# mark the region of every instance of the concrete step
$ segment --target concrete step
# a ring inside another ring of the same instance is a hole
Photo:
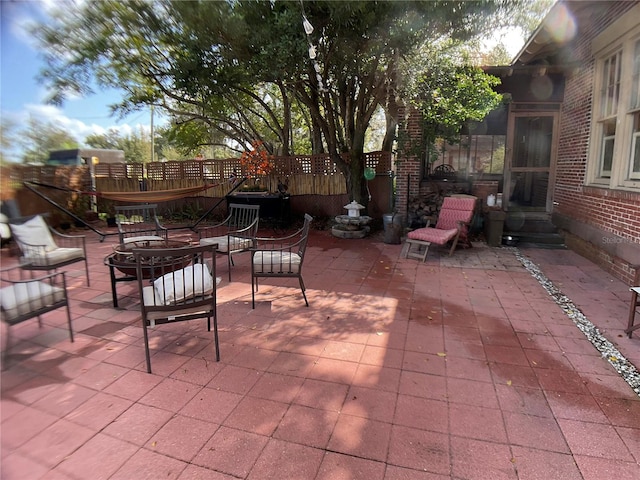
[[[562,249],[566,248],[563,237],[559,233],[536,232],[522,232],[524,231],[510,232],[508,231],[503,233],[503,244],[506,236],[513,238],[516,242],[516,246],[526,248],[526,247],[541,248],[555,248]]]

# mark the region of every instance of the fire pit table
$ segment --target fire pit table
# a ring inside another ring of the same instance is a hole
[[[118,309],[118,301],[116,289],[116,284],[119,282],[132,281],[137,280],[136,265],[136,261],[133,252],[134,249],[142,248],[151,249],[159,249],[174,248],[190,246],[191,242],[187,241],[171,240],[145,240],[141,241],[133,241],[113,246],[113,252],[104,258],[104,264],[109,267],[112,293],[113,307]],[[171,265],[174,270],[188,266],[194,259],[189,255],[184,255],[177,261],[172,261]],[[162,265],[158,265],[156,261],[154,265],[156,271],[152,271],[151,268],[143,269],[143,278],[148,279],[152,278],[162,270]],[[116,276],[116,272],[123,274],[122,276]]]

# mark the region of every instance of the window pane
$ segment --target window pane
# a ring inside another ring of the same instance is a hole
[[[615,136],[609,136],[603,138],[602,152],[601,159],[601,167],[600,176],[606,178],[610,178],[613,159],[613,153]]]
[[[630,109],[635,109],[640,108],[640,40],[635,43],[634,54],[633,67],[632,90],[632,94],[630,104]]]
[[[601,109],[601,116],[606,117],[614,115],[617,113],[617,108],[619,96],[620,80],[620,74],[621,64],[620,59],[621,53],[618,52],[605,60],[603,66],[602,102]]]
[[[633,136],[632,151],[632,159],[630,171],[630,179],[636,180],[640,179],[640,132],[636,132]]]
[[[540,116],[538,117],[519,117],[515,119],[514,148],[512,163],[513,167],[549,167],[551,159],[551,144],[553,128],[553,117]]]

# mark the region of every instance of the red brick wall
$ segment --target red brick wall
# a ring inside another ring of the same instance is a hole
[[[592,55],[592,40],[614,21],[635,5],[635,2],[612,2],[607,5],[606,12],[591,16],[591,25],[580,25],[579,35],[570,53],[571,59],[581,66],[567,76],[559,128],[558,150],[554,196],[554,215],[566,218],[568,244],[621,279],[631,281],[632,271],[628,265],[634,261],[640,264],[640,258],[619,258],[613,245],[607,243],[617,242],[637,245],[640,256],[640,192],[631,192],[586,186],[587,163],[594,82],[595,61]],[[589,238],[581,237],[579,231],[587,227],[603,232],[601,237],[594,235]],[[628,250],[624,257],[634,256],[633,250],[629,255]]]
[[[400,119],[398,128],[399,136],[406,139],[399,149],[396,164],[396,211],[403,215],[406,215],[408,202],[409,198],[419,194],[420,184],[422,177],[422,170],[420,156],[412,152],[411,145],[420,145],[422,140],[422,129],[419,119],[419,115],[412,114],[414,110],[408,109],[401,109],[399,115]]]

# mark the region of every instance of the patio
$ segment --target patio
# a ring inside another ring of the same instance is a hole
[[[82,267],[67,267],[76,340],[70,343],[62,310],[45,315],[42,330],[33,320],[14,327],[9,367],[2,374],[2,479],[68,479],[364,479],[368,480],[435,479],[640,479],[640,382],[633,365],[640,365],[640,333],[629,340],[624,333],[630,297],[629,288],[574,252],[563,250],[491,248],[480,242],[449,257],[446,250],[432,247],[426,263],[400,258],[401,245],[384,244],[381,233],[364,239],[340,240],[329,232],[312,230],[304,270],[310,307],[306,308],[296,281],[262,281],[252,310],[248,254],[237,256],[232,283],[227,282],[225,257],[218,258],[218,291],[221,361],[217,364],[205,319],[151,329],[153,375],[146,372],[136,283],[118,283],[119,309],[113,309],[108,268],[102,263],[118,237],[109,237],[102,243],[89,231],[91,287],[87,288]],[[3,267],[17,261],[2,248]],[[189,237],[189,231],[172,231],[169,235]]]

